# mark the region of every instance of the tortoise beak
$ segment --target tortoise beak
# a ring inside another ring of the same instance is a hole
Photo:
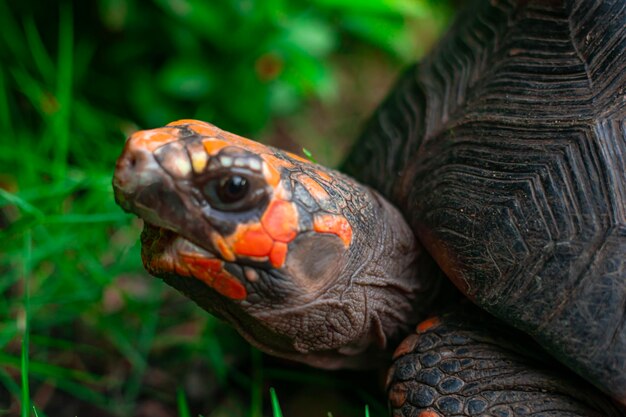
[[[187,287],[190,276],[231,300],[244,300],[247,296],[247,289],[240,279],[225,269],[223,260],[219,258],[210,238],[215,231],[208,221],[203,221],[204,216],[199,206],[193,204],[193,198],[184,198],[189,191],[185,184],[189,178],[191,168],[189,156],[175,134],[155,134],[149,130],[137,133],[130,138],[117,162],[113,180],[113,185],[116,202],[126,211],[136,215],[144,220],[144,229],[142,233],[142,259],[145,267],[153,276],[164,277],[173,275],[183,278]],[[152,141],[156,135],[156,144]]]
[[[214,230],[209,222],[198,220],[204,218],[203,212],[183,195],[188,191],[182,184],[187,180],[191,169],[189,157],[180,141],[177,128],[162,128],[137,132],[130,137],[117,161],[112,183],[116,202],[125,211],[137,215],[148,224],[169,230],[184,237],[206,250],[215,253],[213,246],[208,238]],[[165,160],[164,155],[169,156]]]
[[[176,226],[179,222],[180,213],[184,210],[184,202],[174,190],[174,181],[162,171],[153,154],[144,149],[131,146],[132,137],[117,162],[113,180],[113,188],[116,203],[126,211],[134,214],[151,224],[180,233]]]
[[[178,136],[174,134],[165,135],[157,133],[153,130],[138,131],[128,139],[121,155],[117,160],[113,180],[113,187],[116,201],[124,210],[134,212],[132,203],[137,201],[139,194],[153,185],[157,185],[163,182],[163,170],[155,157],[155,151],[161,146],[178,140]]]

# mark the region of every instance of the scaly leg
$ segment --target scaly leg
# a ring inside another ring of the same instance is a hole
[[[512,417],[517,416],[549,417],[598,416],[622,416],[626,414],[606,396],[543,352],[534,341],[472,305],[465,304],[450,312],[427,320],[418,325],[415,333],[406,338],[396,350],[393,367],[389,371],[387,387],[393,417],[484,416]]]

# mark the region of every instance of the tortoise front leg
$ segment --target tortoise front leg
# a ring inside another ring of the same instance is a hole
[[[552,417],[589,416],[622,416],[626,414],[595,388],[548,356],[530,338],[471,305],[465,304],[451,312],[428,319],[417,326],[416,332],[405,339],[395,352],[393,365],[389,372],[387,386],[392,416],[430,417],[447,416],[548,416]]]

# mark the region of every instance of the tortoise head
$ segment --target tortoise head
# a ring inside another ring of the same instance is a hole
[[[147,270],[182,292],[209,312],[230,322],[250,342],[268,353],[322,367],[360,366],[385,352],[390,338],[394,338],[418,317],[414,313],[414,300],[423,289],[415,277],[418,252],[413,235],[397,211],[370,189],[341,174],[314,164],[295,155],[262,145],[221,130],[207,123],[183,119],[158,129],[137,132],[128,141],[117,163],[113,183],[117,204],[145,220],[142,238],[142,259]]]

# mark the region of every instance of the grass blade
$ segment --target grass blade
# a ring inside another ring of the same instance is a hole
[[[25,200],[19,197],[15,194],[11,193],[0,188],[0,207],[2,207],[5,202],[12,204],[16,206],[24,212],[34,217],[38,220],[45,218],[44,214],[38,209]]]
[[[315,158],[314,158],[312,154],[308,149],[304,148],[302,148],[302,151],[308,160],[313,163],[317,164],[317,162]]]
[[[179,417],[191,417],[188,405],[186,399],[185,394],[183,389],[179,387],[177,391],[177,397],[178,413]]]
[[[29,417],[31,407],[29,387],[29,333],[30,327],[29,323],[30,305],[29,283],[30,277],[30,264],[32,249],[32,238],[29,230],[24,234],[23,259],[24,298],[23,307],[23,333],[21,351],[21,417]]]
[[[283,417],[282,413],[276,393],[274,388],[270,388],[270,394],[273,413],[273,417]]]

